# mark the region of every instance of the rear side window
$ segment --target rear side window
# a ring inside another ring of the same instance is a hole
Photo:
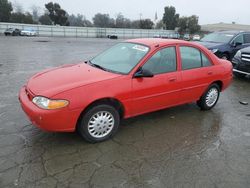
[[[244,34],[244,43],[250,43],[250,34]]]
[[[195,48],[191,47],[187,47],[181,46],[183,47],[180,47],[181,58],[182,62],[182,69],[185,70],[197,68],[202,67],[207,67],[212,65],[210,61],[205,54],[204,54],[199,50]]]
[[[202,62],[203,67],[207,67],[212,65],[210,61],[207,57],[206,55],[201,52]]]
[[[181,58],[182,62],[182,69],[185,70],[196,68],[198,68],[202,66],[201,56],[200,51],[192,47],[180,47]]]

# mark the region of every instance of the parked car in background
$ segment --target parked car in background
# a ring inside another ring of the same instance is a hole
[[[169,39],[171,37],[170,34],[164,34],[160,36],[160,38],[167,39]]]
[[[172,36],[169,38],[174,39],[180,39],[180,34],[179,33],[175,33],[170,35]]]
[[[250,46],[250,32],[234,31],[222,31],[220,32],[215,32],[207,35],[202,38],[199,43],[203,45],[213,52],[218,57],[223,59],[232,60],[237,51],[243,48]]]
[[[184,40],[189,41],[191,38],[190,34],[184,34],[183,38]]]
[[[121,119],[127,118],[170,107],[192,102],[197,102],[198,106],[203,110],[210,110],[215,106],[219,98],[220,92],[224,90],[230,85],[232,77],[232,64],[227,61],[218,58],[204,47],[195,43],[187,42],[180,40],[152,39],[134,39],[119,43],[88,61],[83,62],[79,64],[66,65],[41,72],[34,75],[28,81],[21,89],[19,94],[19,98],[21,105],[33,124],[44,130],[62,132],[72,132],[77,130],[84,139],[90,142],[98,142],[106,140],[113,136],[118,129]]]
[[[180,34],[178,33],[169,33],[171,34],[167,34],[161,35],[161,38],[168,39],[179,39],[180,38]]]
[[[19,30],[21,29],[13,28],[9,28],[4,31],[5,36],[19,36],[21,31]]]
[[[21,30],[21,31],[20,35],[23,36],[37,36],[38,34],[36,30],[31,28],[26,28],[28,29]]]
[[[112,39],[118,39],[118,38],[117,34],[113,33],[109,35],[107,35],[107,38]]]
[[[200,41],[201,38],[200,35],[196,34],[197,35],[193,35],[192,40],[195,41]]]
[[[161,35],[159,34],[155,34],[154,33],[153,38],[161,38]]]
[[[246,47],[248,48],[244,48],[238,51],[232,60],[233,66],[233,72],[235,76],[240,77],[246,77],[244,76],[249,75],[250,77],[250,47]]]

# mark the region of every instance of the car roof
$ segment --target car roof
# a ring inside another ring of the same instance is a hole
[[[248,32],[246,31],[232,30],[227,30],[223,31],[219,31],[215,33],[231,34],[235,34],[234,35],[241,33]]]
[[[182,40],[173,39],[169,39],[153,38],[141,38],[137,39],[131,39],[126,41],[126,42],[137,43],[152,47],[158,45],[162,46],[163,45],[180,44],[190,44],[189,42]]]

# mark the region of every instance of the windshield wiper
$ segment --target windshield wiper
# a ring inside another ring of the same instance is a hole
[[[87,60],[89,61],[85,61],[85,63],[97,68],[105,71],[119,74],[123,74],[121,72],[108,69],[101,66],[97,64],[92,63],[91,60]]]
[[[87,63],[92,66],[98,68],[102,70],[107,71],[107,69],[97,64],[92,63],[89,59],[89,61]]]

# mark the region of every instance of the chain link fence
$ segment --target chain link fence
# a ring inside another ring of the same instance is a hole
[[[4,31],[8,28],[15,28],[23,30],[26,29],[32,29],[37,31],[38,36],[53,37],[69,37],[96,38],[104,38],[108,36],[109,35],[115,35],[119,37],[117,38],[150,38],[156,36],[167,36],[176,34],[176,32],[171,30],[146,29],[136,29],[114,28],[106,28],[86,27],[82,27],[60,26],[38,25],[27,24],[9,23],[0,22],[0,34],[3,35]]]

